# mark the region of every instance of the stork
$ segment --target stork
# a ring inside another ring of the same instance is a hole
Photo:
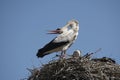
[[[53,30],[48,33],[53,34],[60,34],[56,37],[42,48],[38,50],[37,55],[35,55],[39,58],[40,56],[41,58],[44,57],[44,56],[54,52],[59,52],[60,50],[62,55],[66,54],[66,50],[73,44],[76,39],[78,35],[79,28],[79,24],[78,21],[74,20],[72,20],[68,22],[64,27],[56,29],[57,30]]]
[[[79,50],[75,50],[73,53],[72,57],[78,59],[80,56],[81,58],[81,51]]]

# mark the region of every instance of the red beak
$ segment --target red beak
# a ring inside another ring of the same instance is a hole
[[[52,30],[47,33],[49,34],[60,34],[60,30]]]

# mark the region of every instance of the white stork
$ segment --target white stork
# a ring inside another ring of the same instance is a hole
[[[75,50],[73,53],[72,57],[78,59],[80,56],[81,58],[81,51],[79,50]]]
[[[37,55],[38,59],[40,56],[41,58],[44,57],[44,56],[49,54],[55,52],[61,51],[62,56],[64,54],[66,54],[66,50],[71,46],[76,39],[78,35],[79,26],[78,21],[74,20],[72,20],[68,22],[64,27],[56,29],[57,30],[50,31],[51,34],[60,34],[52,40],[52,41],[47,44],[42,48],[38,50]]]

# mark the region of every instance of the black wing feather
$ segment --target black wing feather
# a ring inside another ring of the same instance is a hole
[[[54,38],[52,41],[47,44],[42,48],[38,50],[37,57],[42,57],[48,54],[51,54],[49,53],[44,53],[46,52],[54,49],[62,46],[68,43],[69,43],[69,41],[63,42],[56,42],[58,43],[54,42]]]

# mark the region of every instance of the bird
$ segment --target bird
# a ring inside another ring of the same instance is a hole
[[[79,24],[77,20],[70,20],[70,22],[69,20],[65,26],[61,28],[56,28],[58,29],[49,31],[49,34],[58,34],[58,36],[57,36],[51,41],[42,48],[38,50],[37,54],[35,55],[39,58],[41,58],[45,56],[46,55],[50,54],[54,52],[58,52],[61,51],[61,55],[62,55],[66,54],[66,50],[72,45],[77,38],[79,29]]]
[[[75,50],[73,53],[72,57],[75,58],[77,58],[81,57],[81,51],[79,50]]]

